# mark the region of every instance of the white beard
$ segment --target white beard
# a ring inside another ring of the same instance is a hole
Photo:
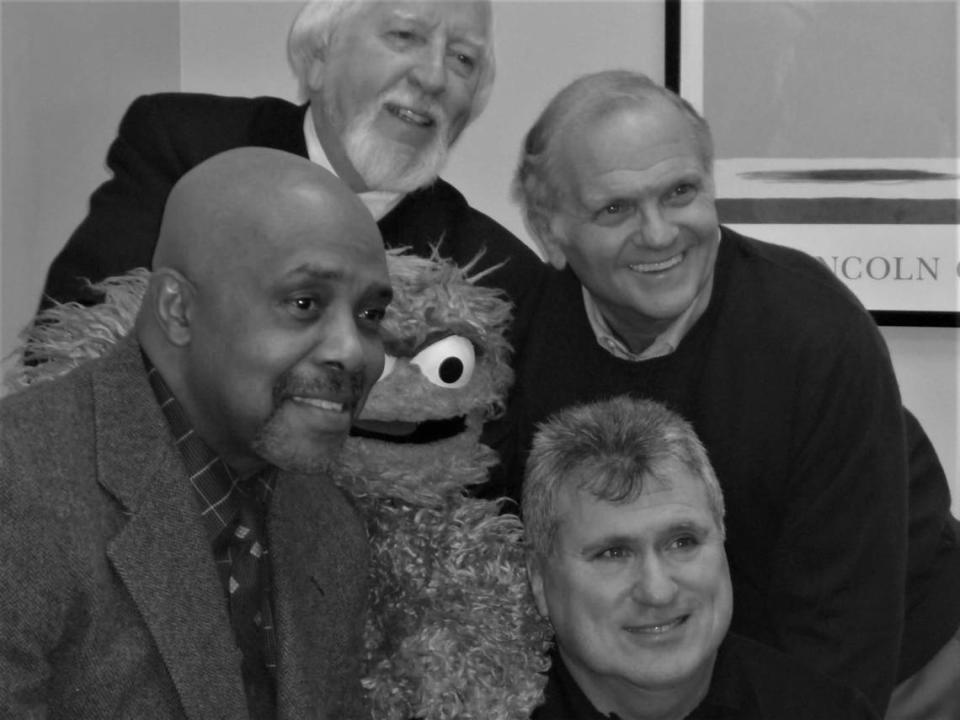
[[[377,116],[386,103],[401,105],[416,105],[403,96],[385,93],[367,107],[347,124],[341,139],[347,156],[369,189],[405,193],[410,192],[433,182],[446,164],[449,150],[450,125],[447,117],[438,106],[431,104],[430,113],[437,120],[433,138],[425,148],[418,150],[407,145],[380,136],[374,126]]]

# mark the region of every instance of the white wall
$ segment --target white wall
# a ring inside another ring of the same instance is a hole
[[[86,212],[88,194],[107,177],[103,160],[124,108],[141,92],[179,89],[179,6],[171,2],[60,2],[3,0],[0,9],[2,100],[2,203],[0,233],[0,358],[14,349],[17,333],[35,312],[49,263]]]
[[[0,355],[14,348],[18,330],[29,320],[36,305],[47,266],[85,212],[88,195],[106,176],[102,160],[124,109],[138,93],[178,89],[242,95],[269,94],[293,99],[297,88],[285,65],[284,34],[300,2],[215,0],[101,2],[93,1],[1,0],[0,17],[2,28],[2,227],[0,247]],[[496,16],[499,75],[488,111],[465,134],[445,175],[476,205],[525,238],[519,217],[506,195],[522,134],[555,88],[575,74],[610,66],[631,66],[662,79],[663,15],[661,0],[554,2],[496,0]],[[954,510],[960,515],[958,376],[960,365],[960,330],[952,328],[884,328],[907,404],[925,425],[953,482]]]
[[[181,89],[190,92],[204,92],[224,95],[251,96],[269,95],[296,102],[297,82],[288,67],[286,57],[286,39],[288,30],[302,4],[299,0],[259,2],[229,0],[211,1],[189,0],[181,3],[180,41],[181,73]]]

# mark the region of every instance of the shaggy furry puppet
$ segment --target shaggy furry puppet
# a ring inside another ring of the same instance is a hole
[[[353,436],[347,440],[336,482],[354,497],[366,521],[372,549],[372,593],[366,639],[365,685],[374,720],[524,719],[541,699],[551,631],[535,611],[524,572],[520,522],[515,516],[499,514],[497,504],[467,497],[464,490],[485,480],[496,455],[478,441],[482,422],[499,408],[511,379],[504,330],[510,315],[509,305],[493,290],[476,285],[466,269],[441,260],[391,253],[388,259],[395,295],[384,323],[387,367],[370,394]],[[53,308],[25,332],[20,355],[46,362],[17,365],[7,383],[15,388],[61,374],[87,359],[100,355],[131,327],[148,274],[143,271],[102,283],[106,301],[89,309],[70,304]]]

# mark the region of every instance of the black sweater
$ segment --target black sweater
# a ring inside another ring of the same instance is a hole
[[[579,282],[570,270],[552,273],[543,284],[520,361],[509,416],[487,436],[498,439],[508,486],[495,488],[518,499],[524,459],[536,423],[565,406],[625,393],[662,401],[691,421],[706,447],[723,488],[727,507],[727,548],[736,597],[732,629],[782,649],[822,671],[861,689],[878,709],[885,708],[894,682],[914,672],[940,648],[960,622],[960,548],[949,522],[949,489],[931,445],[910,415],[904,413],[886,345],[867,311],[821,263],[798,251],[749,239],[723,228],[711,304],[672,354],[638,363],[618,359],[599,347],[585,315]]]

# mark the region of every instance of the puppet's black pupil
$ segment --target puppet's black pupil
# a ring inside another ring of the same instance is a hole
[[[439,378],[446,383],[454,383],[462,376],[464,369],[463,363],[458,357],[447,357],[441,364],[439,368]]]

